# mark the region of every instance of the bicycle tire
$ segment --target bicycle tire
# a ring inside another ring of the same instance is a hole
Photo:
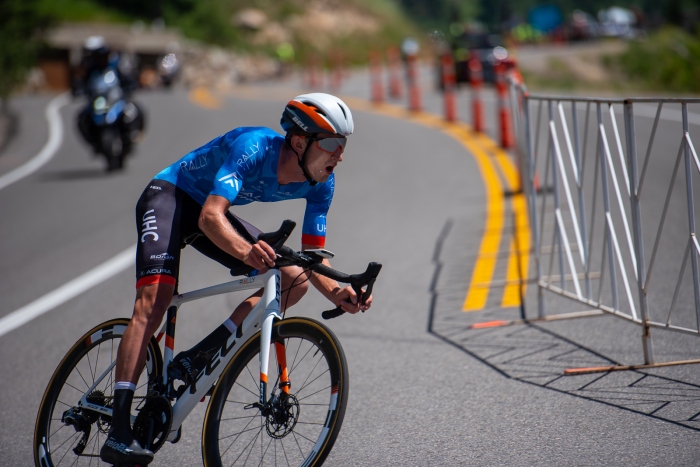
[[[264,417],[259,409],[245,409],[246,404],[256,403],[259,399],[259,358],[255,358],[260,352],[260,332],[243,345],[228,365],[216,386],[206,411],[202,439],[202,454],[205,467],[249,465],[265,465],[274,461],[274,465],[313,467],[321,466],[330,452],[339,433],[347,406],[349,384],[346,358],[336,336],[327,327],[314,320],[298,317],[278,321],[273,327],[270,355],[270,372],[276,371],[275,342],[283,342],[287,350],[287,366],[292,384],[290,392],[297,401],[297,416],[292,429],[278,437],[271,436],[267,425],[274,417]],[[268,392],[280,394],[278,377],[268,388]]]
[[[125,318],[120,318],[107,321],[95,327],[82,336],[66,354],[50,379],[40,405],[36,421],[33,445],[35,465],[39,467],[58,467],[64,465],[107,465],[99,460],[99,451],[104,441],[111,422],[111,417],[103,415],[96,416],[94,412],[85,410],[82,414],[86,414],[85,423],[89,421],[90,431],[84,451],[79,455],[73,451],[83,437],[84,431],[78,431],[72,426],[63,423],[62,418],[64,413],[77,405],[79,399],[106,370],[116,358],[118,343],[130,320]],[[147,346],[147,359],[144,371],[139,378],[132,408],[132,414],[145,397],[150,383],[162,374],[163,362],[160,348],[156,339],[152,336]],[[101,398],[102,404],[107,405],[113,396],[114,366],[93,392],[96,401]],[[109,358],[104,358],[104,353],[109,352]]]

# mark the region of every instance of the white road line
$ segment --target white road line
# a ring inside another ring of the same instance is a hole
[[[38,317],[119,273],[130,266],[134,265],[136,246],[135,244],[117,255],[80,276],[38,299],[0,319],[0,337]]]
[[[63,126],[60,114],[60,108],[67,104],[70,100],[70,93],[63,93],[52,100],[46,108],[45,115],[49,125],[49,137],[47,142],[39,153],[23,165],[0,177],[0,190],[12,184],[33,173],[47,163],[54,155],[61,145],[63,137]]]

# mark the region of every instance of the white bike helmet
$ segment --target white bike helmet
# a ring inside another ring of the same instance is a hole
[[[351,111],[342,100],[332,95],[321,93],[312,93],[297,96],[286,104],[280,123],[282,127],[287,134],[286,139],[291,139],[292,134],[300,131],[306,135],[310,135],[311,139],[302,155],[297,153],[297,161],[307,181],[312,187],[317,183],[309,174],[306,167],[306,158],[308,150],[311,146],[310,142],[317,138],[318,133],[330,133],[345,137],[353,133],[354,127]]]
[[[283,129],[288,132],[296,127],[309,134],[330,133],[345,136],[352,134],[354,130],[353,118],[350,110],[342,100],[332,95],[323,93],[311,93],[297,96],[287,103],[280,122]]]

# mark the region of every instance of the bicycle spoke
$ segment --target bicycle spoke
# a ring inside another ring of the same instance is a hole
[[[87,382],[83,376],[82,373],[78,367],[76,365],[75,369],[76,371],[79,375],[85,384],[88,389],[90,388],[91,384],[87,383]]]
[[[223,453],[221,453],[221,457],[223,457],[238,439],[242,433],[249,431],[255,430],[257,428],[253,428],[249,430],[245,429],[252,423],[254,419],[251,419],[245,426],[243,431],[226,436],[222,438],[219,438],[219,441],[229,438],[233,436],[236,436],[236,438],[232,440],[228,447],[225,449]]]
[[[91,376],[93,372],[92,367],[90,356],[90,351],[89,349],[85,355],[85,356],[87,359],[87,360],[89,367],[89,372]],[[94,383],[94,377],[92,377],[92,383]],[[92,384],[88,384],[88,387],[92,386],[90,385]]]
[[[260,416],[256,414],[256,415],[245,416],[239,417],[222,418],[219,420],[224,421],[238,420],[242,419],[253,418],[258,416]]]
[[[60,450],[60,448],[77,435],[80,435],[80,432],[79,432],[68,438],[56,448],[55,449],[54,451],[56,452]],[[69,450],[71,449],[67,450],[58,462],[57,465],[59,465],[68,453],[68,452],[72,452]]]
[[[233,436],[235,436],[258,429],[257,427],[246,429],[250,423],[250,421],[244,428],[244,429],[238,432],[219,438],[219,440],[224,440]],[[235,442],[236,440],[237,439],[232,440]],[[251,422],[253,421],[252,419]]]
[[[299,339],[299,343],[293,360],[292,359],[292,364],[290,367],[290,369],[294,368],[296,360],[297,357],[301,348],[302,339]],[[289,340],[288,338],[287,341]],[[289,344],[284,344],[287,345]],[[290,372],[291,374],[291,369]]]
[[[314,445],[316,441],[310,439],[306,437],[300,433],[295,431],[293,431],[292,434],[299,436],[304,439],[311,443],[313,445]],[[302,455],[303,457],[303,452]]]
[[[250,392],[254,397],[255,395],[256,399],[260,396],[255,392],[254,392],[247,388],[241,385],[240,383],[236,382],[235,384],[237,385],[248,392]]]
[[[246,369],[256,387],[259,381],[253,375],[250,369],[247,365],[246,368]]]
[[[312,396],[328,389],[332,387],[330,385],[320,390],[315,392],[315,393],[310,394],[300,399],[297,399],[300,401]]]
[[[263,463],[265,457],[269,449],[269,448],[274,440],[273,438],[270,438],[270,441],[269,441],[267,446],[263,452],[261,454],[261,458],[259,464],[258,462],[258,467],[259,467],[264,464]],[[261,447],[263,443],[261,441]]]
[[[62,429],[67,427],[68,426],[62,423],[61,423],[60,427],[54,431],[54,432],[50,434],[48,438],[50,439],[55,436],[55,434],[59,432]]]
[[[294,431],[291,433],[299,450],[301,456],[304,457],[303,452],[299,443],[297,439],[297,435]]]
[[[250,451],[246,457],[243,463],[244,466],[246,464],[248,459],[254,448],[257,441],[257,436],[256,434],[248,443],[243,449],[241,453],[236,458],[231,465],[234,465],[238,460],[248,449],[250,446]],[[261,426],[260,428],[256,429],[262,430]]]
[[[94,444],[94,447],[92,452],[96,452],[97,446],[98,437],[99,433],[99,429],[98,429],[93,436],[94,441],[93,446]],[[91,457],[89,462],[89,466],[93,465],[92,464],[92,457]]]
[[[314,347],[310,347],[306,352],[299,362],[290,369],[289,373],[290,377],[294,371],[303,361],[309,353],[313,348]]]
[[[316,368],[316,365],[314,368],[307,378],[307,379],[302,386],[297,392],[298,393],[300,392],[309,385],[314,383],[317,380],[326,374],[330,372],[330,370],[328,369],[319,375],[307,384],[308,379]]]
[[[83,392],[76,387],[71,384],[67,382],[66,381],[65,385],[70,387],[76,390],[78,393],[83,394],[85,393]]]
[[[280,443],[282,447],[283,453],[288,466],[290,465],[290,464],[285,447],[283,442],[280,442]]]
[[[102,344],[100,343],[97,347],[97,353],[95,363],[94,373],[92,375],[92,379],[93,383],[94,383],[96,376],[98,365],[100,352]]]

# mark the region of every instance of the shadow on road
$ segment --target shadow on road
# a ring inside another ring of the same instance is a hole
[[[454,313],[454,307],[440,307],[439,279],[444,265],[441,258],[442,247],[452,228],[453,221],[448,220],[437,242],[433,259],[436,266],[431,287],[432,296],[427,332],[487,365],[507,378],[561,393],[596,402],[667,422],[700,432],[700,385],[662,376],[654,375],[646,371],[619,371],[571,376],[564,376],[564,369],[573,368],[617,365],[615,361],[567,338],[533,323],[477,330],[468,328],[476,319],[464,313]]]
[[[87,168],[85,169],[81,169],[61,170],[43,173],[41,176],[41,181],[66,181],[96,178],[102,178],[114,175],[109,173],[104,168]]]

